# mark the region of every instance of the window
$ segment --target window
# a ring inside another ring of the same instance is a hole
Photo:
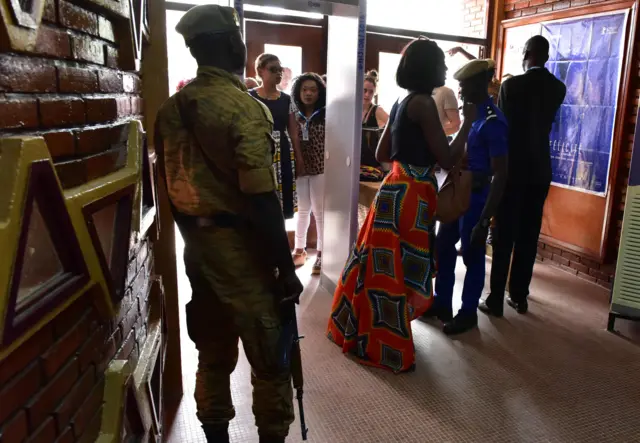
[[[452,35],[460,35],[474,37],[485,38],[485,2],[472,2],[461,0],[395,0],[390,8],[390,0],[367,0],[367,24],[371,25]]]
[[[178,11],[168,10],[166,13],[167,35],[167,46],[169,78],[169,94],[172,95],[176,92],[178,86],[181,82],[193,79],[197,73],[197,63],[186,46],[183,37],[175,31],[175,27],[184,14],[184,11]]]
[[[292,46],[269,44],[264,44],[264,52],[276,55],[279,59],[283,68],[288,68],[292,71],[288,76],[286,71],[283,75],[283,79],[281,85],[282,90],[287,93],[290,93],[293,80],[297,77],[302,74],[302,48],[298,46]]]
[[[380,52],[379,57],[379,69],[378,102],[388,113],[397,99],[404,94],[403,90],[397,86],[395,78],[397,69],[401,58],[400,54]],[[458,54],[452,57],[447,54],[448,50],[459,45],[458,43],[445,41],[437,41],[438,45],[445,51],[445,59],[448,69],[445,85],[454,91],[458,91],[459,87],[458,83],[453,77],[456,71],[466,64],[469,61],[463,56]],[[479,54],[479,47],[475,46],[465,45],[465,50],[477,57]]]
[[[378,95],[378,104],[388,113],[390,112],[392,107],[398,98],[403,95],[404,90],[397,86],[396,81],[396,72],[401,58],[400,54],[380,52],[379,57],[379,72]]]
[[[299,11],[294,10],[275,7],[261,6],[248,4],[244,4],[244,11],[259,12],[276,16],[280,15],[281,16],[283,15],[299,17],[322,20],[323,16],[322,14]]]

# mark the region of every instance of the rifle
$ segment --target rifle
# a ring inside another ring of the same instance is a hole
[[[296,391],[296,397],[298,404],[300,424],[301,428],[302,440],[307,441],[308,428],[306,426],[303,403],[303,385],[304,383],[301,357],[300,340],[305,337],[299,335],[295,308],[295,303],[291,302],[287,302],[282,305],[283,313],[282,317],[283,321],[283,342],[284,361],[290,369],[292,378],[293,386]]]

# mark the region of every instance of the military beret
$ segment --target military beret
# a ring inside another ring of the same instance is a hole
[[[489,63],[485,60],[477,60],[477,59],[469,62],[457,71],[453,76],[455,80],[461,81],[466,80],[479,74],[488,72],[490,68],[489,67]]]
[[[192,8],[183,15],[176,27],[176,31],[183,36],[187,43],[196,36],[204,34],[217,34],[231,32],[239,29],[240,25],[238,15],[234,8],[215,5],[200,5]]]
[[[489,70],[497,68],[496,67],[496,62],[492,59],[484,59],[488,64],[488,68]]]

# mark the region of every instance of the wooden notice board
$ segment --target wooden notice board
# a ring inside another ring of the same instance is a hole
[[[601,166],[598,186],[593,185],[580,188],[577,183],[563,183],[557,180],[558,170],[554,162],[554,183],[551,187],[544,211],[541,237],[543,241],[601,261],[605,260],[606,246],[611,228],[610,220],[620,152],[624,114],[628,97],[627,91],[631,75],[631,50],[628,38],[622,38],[621,46],[616,50],[620,53],[618,71],[619,77],[613,83],[616,90],[612,92],[612,109],[609,115],[610,149],[603,163],[608,168],[605,172]],[[522,55],[525,42],[534,35],[542,34],[562,23],[592,23],[600,17],[608,17],[619,12],[630,19],[623,21],[618,32],[624,32],[623,36],[635,35],[635,29],[628,29],[635,23],[636,1],[623,1],[589,6],[512,20],[503,21],[499,33],[497,57],[499,74],[522,75]],[[564,80],[567,85],[568,95],[576,96],[576,90],[584,90],[585,96],[590,92],[586,73],[582,78],[585,85],[577,84],[579,76],[567,75],[567,66],[575,62],[562,60]],[[573,54],[573,47],[578,45],[576,35],[571,30],[553,35],[552,49],[569,48],[569,53]],[[586,70],[597,61],[577,60],[575,64],[583,64]],[[572,147],[577,150],[579,145],[568,142],[559,148],[571,151]],[[589,112],[596,107],[583,104],[582,108]],[[558,76],[560,68],[550,68]],[[595,30],[597,25],[590,25]]]

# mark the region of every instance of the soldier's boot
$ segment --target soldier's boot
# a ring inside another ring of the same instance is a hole
[[[228,425],[223,426],[217,425],[202,425],[207,441],[207,443],[230,443],[228,431]]]
[[[260,435],[259,442],[260,443],[285,443],[285,437],[272,436],[264,435]]]

